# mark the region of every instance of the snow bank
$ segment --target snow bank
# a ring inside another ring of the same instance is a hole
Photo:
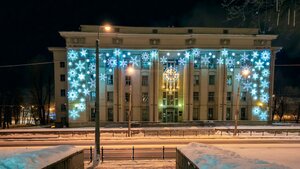
[[[268,169],[288,169],[288,167],[272,163],[270,163],[266,161],[254,159],[250,159],[242,157],[236,153],[231,151],[225,150],[215,147],[203,144],[197,143],[190,143],[186,146],[178,147],[179,150],[196,165],[200,168],[203,169],[263,169],[261,168]]]
[[[67,145],[64,145],[60,146],[56,146],[49,148],[42,149],[29,151],[27,152],[21,152],[11,151],[11,154],[8,153],[10,152],[2,153],[6,155],[0,155],[0,169],[36,169],[45,167],[69,156],[73,154],[82,150],[83,149],[77,148],[74,146]]]

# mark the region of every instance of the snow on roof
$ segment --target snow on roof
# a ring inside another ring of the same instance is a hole
[[[64,145],[60,146],[55,146],[50,148],[46,148],[33,151],[23,151],[17,152],[12,150],[10,155],[9,152],[3,153],[5,155],[0,155],[0,169],[23,169],[27,168],[34,169],[43,168],[49,165],[59,161],[73,154],[82,150],[82,149],[69,145]]]
[[[200,168],[203,169],[257,169],[261,168],[274,169],[287,169],[288,167],[272,163],[270,163],[266,161],[255,159],[250,159],[242,157],[236,153],[231,151],[225,150],[212,146],[199,143],[190,143],[186,146],[182,146],[177,148],[196,165]]]

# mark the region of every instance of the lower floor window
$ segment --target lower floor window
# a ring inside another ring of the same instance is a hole
[[[208,111],[208,120],[213,120],[213,108],[209,108]]]
[[[193,120],[199,120],[199,108],[194,108],[193,111]]]
[[[149,109],[148,108],[144,108],[142,109],[141,110],[141,120],[144,121],[149,121]]]
[[[108,108],[107,113],[107,121],[113,121],[113,108]]]

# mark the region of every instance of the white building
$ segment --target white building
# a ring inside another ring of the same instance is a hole
[[[205,120],[212,120],[225,121],[234,119],[234,112],[238,107],[240,120],[246,122],[268,121],[271,104],[269,97],[272,97],[275,53],[277,49],[271,46],[271,41],[277,37],[276,35],[260,35],[257,29],[229,28],[200,28],[196,27],[180,28],[142,27],[133,27],[113,26],[110,30],[106,30],[104,26],[98,26],[82,25],[80,31],[72,32],[59,32],[66,41],[66,48],[48,48],[53,52],[55,65],[55,97],[57,117],[58,121],[68,121],[73,125],[94,121],[95,87],[95,39],[100,38],[100,119],[102,124],[112,122],[124,122],[128,120],[130,85],[132,89],[132,120],[142,122],[179,122]],[[126,70],[128,65],[133,66],[135,72],[130,76]],[[237,96],[238,88],[240,88],[240,101]],[[242,74],[247,71],[247,76]]]

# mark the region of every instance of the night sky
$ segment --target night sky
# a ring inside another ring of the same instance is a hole
[[[80,25],[86,24],[95,25],[103,24],[107,22],[113,25],[128,26],[158,26],[165,27],[169,26],[182,27],[188,26],[211,27],[234,27],[238,24],[226,22],[226,12],[221,6],[220,1],[204,0],[199,1],[159,0],[126,0],[119,1],[111,0],[107,1],[101,0],[91,0],[87,1],[79,0],[29,0],[25,1],[10,1],[2,4],[0,8],[2,35],[2,41],[0,59],[0,65],[11,65],[37,62],[52,61],[52,56],[46,48],[56,46],[63,47],[65,43],[63,38],[59,36],[58,31],[77,31]],[[53,74],[53,65],[49,65],[6,68],[0,68],[0,74],[2,78],[0,85],[0,89],[11,90],[18,89],[22,91],[30,89],[32,82],[36,77],[33,72],[37,71],[44,72],[47,77]],[[276,64],[293,64],[300,63],[300,42],[299,23],[297,28],[281,33],[279,39],[274,42],[274,45],[284,47],[277,57]],[[276,83],[280,84],[277,88],[283,88],[288,86],[297,87],[299,92],[300,74],[300,67],[276,67]]]

